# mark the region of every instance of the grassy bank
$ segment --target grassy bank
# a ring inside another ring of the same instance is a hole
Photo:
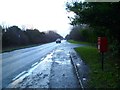
[[[91,45],[90,43],[86,42],[80,42],[72,40],[68,40],[68,42],[76,44],[80,44]]]
[[[82,44],[92,46],[96,46],[96,44],[87,42],[81,42],[72,40],[68,40],[68,42],[76,44]]]
[[[90,68],[90,79],[88,84],[89,86],[87,87],[102,88],[120,88],[120,77],[119,66],[114,61],[115,58],[108,58],[107,55],[106,53],[105,55],[107,58],[105,58],[104,63],[104,71],[102,71],[101,66],[101,61],[100,54],[97,49],[97,48],[89,46],[85,46],[83,47],[75,48],[75,49],[78,53],[82,59]]]

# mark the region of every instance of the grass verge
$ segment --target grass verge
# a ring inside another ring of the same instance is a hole
[[[76,51],[80,56],[85,63],[90,67],[90,79],[88,83],[88,87],[93,88],[120,88],[120,74],[119,69],[120,69],[117,63],[115,63],[115,56],[114,58],[110,58],[106,56],[108,55],[106,54],[105,53],[105,57],[107,57],[107,58],[104,59],[104,71],[102,71],[101,66],[101,61],[100,52],[99,54],[97,48],[90,46],[84,46],[82,47],[75,48]]]
[[[91,45],[90,43],[86,42],[80,42],[72,40],[68,40],[68,42],[76,44],[80,44]]]
[[[120,88],[119,82],[120,80],[120,73],[118,69],[119,69],[118,65],[113,62],[114,61],[109,59],[105,60],[104,61],[104,71],[102,71],[101,66],[100,56],[96,48],[87,46],[86,47],[82,47],[76,48],[75,49],[84,61],[90,68],[91,72],[90,70],[90,74],[89,87],[102,88]]]
[[[76,44],[81,44],[85,45],[94,46],[95,48],[96,44],[95,43],[83,42],[76,41],[72,40],[68,40],[68,42]]]

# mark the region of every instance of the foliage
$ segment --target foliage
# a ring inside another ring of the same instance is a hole
[[[89,24],[91,26],[96,26],[105,27],[109,28],[114,26],[114,25],[118,26],[119,22],[120,19],[118,18],[120,13],[119,9],[120,7],[120,3],[104,3],[88,2],[90,3],[86,2],[83,3],[79,2],[75,2],[73,3],[72,4],[72,5],[68,3],[67,3],[66,7],[67,5],[67,10],[70,11],[74,12],[76,15],[73,21],[75,25],[76,24],[82,23],[85,24]]]
[[[21,31],[21,29],[16,26],[13,26],[8,28],[7,27],[6,32],[3,32],[2,39],[2,43],[3,47],[6,46],[7,46],[10,45],[8,46],[15,45],[23,45],[21,44],[25,45],[29,42],[27,36],[23,33],[25,32]]]
[[[76,40],[80,40],[83,41],[83,38],[81,36],[79,30],[80,32],[79,27],[75,26],[77,27],[73,27],[72,30],[71,29],[69,36],[70,34],[70,39]]]
[[[46,41],[48,42],[52,42],[56,40],[58,38],[62,38],[60,39],[64,38],[58,34],[54,31],[51,31],[51,30],[47,32],[46,35]],[[48,40],[48,38],[49,38],[49,39]]]
[[[80,30],[80,32],[81,36],[85,38],[86,41],[92,43],[96,43],[97,41],[97,36],[94,31],[94,30],[90,28],[88,28]]]
[[[93,44],[97,42],[97,36],[93,29],[87,26],[84,26],[84,27],[80,25],[76,25],[78,26],[74,26],[71,31],[69,35],[66,36],[67,41],[68,40],[71,39],[76,41],[80,41],[92,43]]]
[[[17,26],[11,26],[7,28],[2,28],[2,46],[3,48],[12,47],[21,46],[28,45],[37,44],[41,44],[55,41],[57,38],[62,38],[62,36],[61,36],[55,32],[53,31],[49,31],[49,33],[41,32],[37,29],[30,29],[22,30]]]
[[[120,52],[120,46],[119,48],[120,42],[120,23],[119,25],[120,19],[120,2],[100,2],[102,3],[94,2],[82,2],[84,3],[77,1],[74,2],[70,3],[66,3],[66,10],[69,12],[74,12],[75,14],[75,16],[73,17],[69,17],[71,20],[71,25],[75,26],[76,25],[85,24],[89,25],[90,28],[92,28],[94,35],[93,36],[95,35],[95,37],[104,36],[106,36],[108,39],[110,45],[112,45],[112,47],[111,47],[110,46],[111,53],[112,51],[117,52],[118,55]],[[88,40],[89,38],[90,37],[88,33],[92,33],[86,30],[82,32],[86,37]],[[115,48],[111,48],[114,47],[117,47]]]

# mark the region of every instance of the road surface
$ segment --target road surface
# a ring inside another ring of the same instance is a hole
[[[60,44],[56,44],[55,42],[50,43],[38,46],[29,48],[21,49],[10,52],[4,53],[2,55],[2,86],[3,88],[8,86],[9,84],[13,82],[20,77],[20,75],[27,73],[25,72],[31,69],[30,68],[34,67],[38,65],[37,69],[38,68],[40,67],[40,68],[44,67],[43,69],[44,73],[40,70],[38,72],[38,69],[32,70],[32,73],[34,73],[34,75],[31,74],[30,73],[29,80],[27,77],[26,82],[22,83],[22,86],[25,87],[29,87],[32,85],[30,84],[29,86],[28,82],[32,76],[32,78],[36,75],[43,75],[44,79],[43,81],[44,82],[46,83],[46,81],[44,81],[45,80],[48,80],[46,85],[47,85],[52,88],[63,87],[63,88],[68,87],[79,87],[78,83],[76,79],[72,64],[71,63],[70,61],[68,51],[69,53],[70,48],[72,48],[80,46],[80,45],[75,44],[71,44],[64,40]],[[52,61],[45,61],[46,57],[52,54],[51,53],[53,54],[51,58]],[[41,85],[34,85],[34,87],[39,87],[37,86],[45,87],[40,84]],[[49,65],[45,67],[45,64],[46,62],[50,62],[46,64],[47,65]],[[56,80],[58,80],[58,83],[56,83]],[[64,84],[59,84],[62,82]],[[48,77],[51,77],[49,80]],[[63,80],[66,78],[66,81]],[[47,71],[45,71],[46,69],[47,67]],[[25,84],[27,81],[27,85]],[[31,81],[31,82],[32,83],[34,81]],[[71,80],[69,79],[70,77],[71,79]],[[19,85],[18,85],[19,87],[21,86]],[[59,77],[62,76],[64,77]],[[46,77],[47,79],[45,79]],[[72,79],[72,83],[71,81]],[[63,64],[64,63],[66,64]],[[61,71],[63,72],[60,72]],[[36,72],[38,73],[35,73]],[[46,73],[48,74],[45,74]]]

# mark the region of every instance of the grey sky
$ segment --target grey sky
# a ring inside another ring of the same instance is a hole
[[[68,14],[66,10],[65,9],[65,3],[68,1],[66,0],[0,0],[0,12],[1,10],[0,19],[0,24],[9,26],[16,25],[20,27],[31,28],[36,28],[40,30],[41,31],[54,30],[56,31],[63,36],[64,36],[69,33],[70,29],[71,26],[69,24],[70,22],[68,18],[67,19]],[[71,15],[73,15],[72,13]]]

